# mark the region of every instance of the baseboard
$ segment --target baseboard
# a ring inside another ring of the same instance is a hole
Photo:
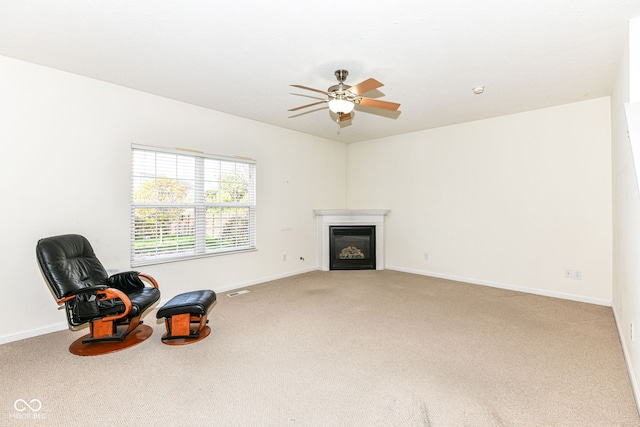
[[[544,296],[557,298],[611,307],[612,303],[610,300],[588,297],[580,295],[537,289],[508,284],[463,277],[439,274],[427,271],[416,270],[397,267],[387,265],[385,268],[391,270],[414,274],[450,280],[509,290]]]
[[[615,306],[612,307],[615,321],[619,336],[629,376],[632,387],[633,392],[637,407],[640,408],[640,389],[636,377],[631,359],[630,354],[628,350],[626,341],[622,331],[626,330],[621,327]]]
[[[26,331],[22,331],[14,334],[0,336],[0,345],[15,341],[17,341],[42,335],[63,330],[68,329],[68,325],[66,321],[57,323],[38,328],[31,329]]]
[[[318,271],[318,266],[313,267],[294,271],[276,275],[266,277],[255,280],[227,286],[215,289],[215,293],[222,293],[233,290],[237,290],[241,288],[248,287],[259,284],[285,278],[302,274],[314,271]]]

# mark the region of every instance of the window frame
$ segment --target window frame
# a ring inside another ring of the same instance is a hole
[[[256,241],[256,186],[257,162],[251,158],[221,156],[188,149],[159,147],[136,144],[131,144],[131,162],[130,261],[132,267],[239,253],[257,250]],[[153,182],[154,193],[157,200],[157,181],[167,179],[178,183],[183,181],[178,177],[177,165],[175,176],[164,176],[158,170],[158,156],[175,156],[176,165],[182,160],[193,160],[193,176],[184,181],[192,184],[188,191],[193,200],[179,202],[145,201],[136,200],[136,191],[143,191],[135,185],[145,179]],[[246,190],[245,201],[207,200],[205,185],[216,181],[207,181],[205,177],[213,172],[214,168],[206,168],[207,164],[218,164],[220,168],[217,182],[221,193],[223,184],[234,185],[234,180],[224,181],[222,165],[233,166],[235,171],[240,166],[247,174],[247,180],[242,182],[242,188]],[[149,226],[142,223],[137,214],[145,208],[155,212],[155,219],[154,244],[145,250],[136,248],[139,236],[144,234]],[[170,245],[163,245],[162,239],[158,239],[157,229],[168,225],[178,230],[193,229],[192,233],[179,232],[182,236],[192,242],[187,245],[190,249],[181,247],[176,234],[174,252],[163,248],[174,247]],[[207,216],[211,209],[236,213],[217,219],[223,223],[221,233],[234,243],[219,247],[210,245],[208,240],[215,240],[212,233],[217,229],[215,215]],[[153,173],[137,173],[146,166],[151,165],[141,161],[136,163],[137,153],[149,153],[154,159]],[[164,223],[158,219],[162,210],[180,212],[181,219],[174,219]],[[192,213],[184,214],[191,209]]]

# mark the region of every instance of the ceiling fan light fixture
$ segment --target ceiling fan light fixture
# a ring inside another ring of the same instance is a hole
[[[328,105],[330,110],[335,113],[341,113],[346,114],[351,112],[354,108],[355,104],[353,102],[343,99],[337,98],[329,101]]]

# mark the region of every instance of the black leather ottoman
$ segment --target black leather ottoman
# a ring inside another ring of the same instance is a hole
[[[214,291],[210,290],[198,290],[177,295],[157,310],[156,318],[165,318],[166,334],[162,337],[162,341],[166,344],[173,345],[181,345],[188,344],[199,341],[207,337],[210,333],[210,327],[206,325],[208,324],[207,316],[216,301],[216,295]],[[191,324],[199,324],[198,328],[191,330]]]

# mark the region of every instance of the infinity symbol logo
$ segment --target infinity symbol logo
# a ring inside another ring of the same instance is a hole
[[[23,412],[28,408],[33,412],[39,412],[42,408],[42,402],[38,399],[33,399],[27,402],[23,399],[19,399],[14,402],[14,407],[16,411]]]

